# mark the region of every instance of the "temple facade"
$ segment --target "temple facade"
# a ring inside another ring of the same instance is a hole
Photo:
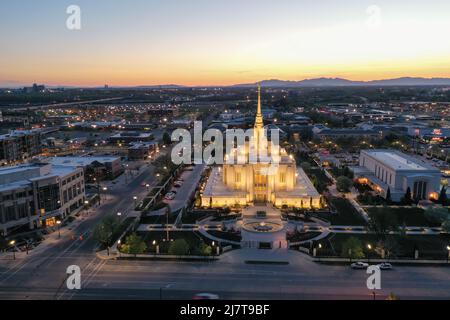
[[[202,195],[202,207],[221,207],[239,205],[244,206],[248,205],[270,203],[278,207],[284,206],[308,209],[320,207],[320,195],[315,188],[305,173],[301,168],[297,168],[295,159],[276,143],[268,140],[264,127],[263,118],[261,110],[261,90],[258,86],[258,102],[256,118],[252,134],[246,142],[233,148],[225,155],[223,166],[213,168]]]

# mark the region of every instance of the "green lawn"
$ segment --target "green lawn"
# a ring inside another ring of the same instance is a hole
[[[319,214],[319,217],[327,220],[333,225],[342,225],[361,226],[365,226],[368,224],[365,220],[356,210],[347,199],[341,198],[331,198],[330,205],[337,211],[335,214],[327,213],[323,213]]]
[[[167,235],[166,231],[151,231],[147,232],[138,232],[138,236],[139,234],[147,244],[148,252],[153,253],[155,252],[155,246],[152,245],[155,240],[160,247],[160,253],[164,254],[168,253],[170,242],[165,241]],[[209,244],[201,235],[195,232],[191,231],[169,231],[169,239],[177,240],[178,239],[185,239],[190,247],[196,247],[200,244],[202,240]]]
[[[425,215],[423,209],[414,207],[409,208],[409,207],[394,208],[390,207],[372,207],[366,209],[369,215],[382,211],[385,212],[387,211],[391,215],[395,216],[400,227],[404,225],[408,226],[429,227],[438,227],[441,225],[438,223],[434,223],[428,220]]]
[[[413,258],[415,249],[419,250],[419,257],[427,259],[445,259],[447,254],[446,246],[450,243],[450,235],[420,235],[408,236],[394,235],[392,236],[388,236],[395,244],[393,257],[404,258]],[[367,244],[371,244],[374,248],[378,242],[374,234],[346,234],[340,233],[338,234],[331,234],[325,239],[319,241],[322,247],[319,251],[321,256],[340,256],[341,254],[343,244],[348,238],[353,237],[360,239],[364,249],[364,251],[367,255]],[[380,257],[374,250],[370,250],[370,256],[373,258],[378,258]]]

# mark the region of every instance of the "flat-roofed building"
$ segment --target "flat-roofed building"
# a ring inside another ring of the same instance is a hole
[[[31,164],[4,168],[0,169],[0,232],[4,235],[36,228],[55,225],[57,220],[63,219],[83,206],[85,198],[85,187],[83,170],[81,168],[62,166],[56,166],[46,163],[35,163]]]
[[[153,141],[155,142],[151,142],[137,143],[128,148],[128,159],[131,160],[143,160],[148,158],[152,153],[153,152],[157,150],[159,146],[159,142]]]
[[[388,190],[390,190],[392,201],[399,201],[406,193],[409,187],[413,199],[419,200],[430,199],[436,199],[440,190],[440,186],[441,172],[436,168],[426,162],[395,150],[383,149],[375,149],[371,150],[362,150],[360,154],[359,167],[353,168],[356,177],[362,181],[366,181],[385,198]]]
[[[108,139],[111,143],[124,144],[130,143],[133,142],[148,142],[154,140],[154,135],[151,133],[129,132],[121,132],[123,133],[119,133],[112,136]]]
[[[41,130],[16,130],[6,134],[0,136],[0,162],[3,164],[14,164],[23,162],[28,160],[32,157],[37,155],[41,153]]]
[[[95,156],[79,157],[69,156],[67,157],[54,157],[46,158],[45,161],[54,165],[61,166],[74,167],[78,167],[83,169],[87,180],[91,181],[94,177],[99,180],[108,179],[114,179],[124,172],[124,171],[120,157],[106,156]]]

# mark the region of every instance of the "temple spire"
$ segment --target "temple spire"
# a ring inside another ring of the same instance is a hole
[[[261,86],[258,82],[258,101],[256,118],[255,123],[255,127],[260,128],[264,127],[263,126],[263,118],[261,104]]]

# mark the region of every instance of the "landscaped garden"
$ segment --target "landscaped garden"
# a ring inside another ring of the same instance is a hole
[[[353,206],[347,199],[341,198],[331,198],[329,202],[331,207],[332,211],[331,213],[321,213],[313,214],[313,216],[316,215],[320,218],[329,221],[333,225],[361,226],[365,226],[368,224],[365,220],[361,215]]]
[[[399,226],[407,225],[405,226],[431,227],[439,227],[441,223],[434,222],[428,219],[425,214],[425,210],[421,208],[415,207],[392,207],[385,206],[381,207],[371,207],[366,209],[369,215],[369,216],[378,214],[383,213],[395,218],[396,221]]]
[[[348,257],[348,249],[351,249],[352,255],[354,259],[373,258],[381,258],[381,249],[385,250],[386,258],[405,258],[413,259],[415,250],[418,250],[419,258],[424,259],[446,259],[448,254],[447,247],[450,242],[450,235],[446,234],[436,235],[388,235],[384,241],[379,241],[377,235],[373,234],[360,234],[334,233],[325,238],[313,244],[317,251],[317,256],[323,256]]]
[[[156,246],[159,246],[159,254],[184,255],[212,255],[211,242],[209,239],[205,238],[198,233],[193,231],[171,231],[168,233],[165,231],[152,231],[150,232],[138,232],[137,235],[141,237],[142,241],[146,244],[146,249],[144,253],[149,253],[153,254],[156,253]],[[169,237],[169,241],[167,241],[167,236]]]

